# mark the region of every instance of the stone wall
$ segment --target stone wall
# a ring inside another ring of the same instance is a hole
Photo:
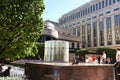
[[[31,80],[115,80],[115,73],[114,66],[111,64],[85,64],[80,63],[77,65],[72,65],[69,63],[63,63],[63,65],[61,64],[57,65],[58,63],[55,64],[51,63],[50,65],[46,64],[29,63],[28,63],[26,63],[25,66],[25,71],[26,77],[30,79]]]

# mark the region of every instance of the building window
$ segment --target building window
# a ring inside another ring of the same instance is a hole
[[[107,11],[106,14],[112,13],[111,12],[111,11]]]
[[[118,11],[119,9],[120,8],[115,8],[114,11]]]
[[[99,9],[101,9],[101,2],[99,2]]]
[[[96,3],[96,10],[98,10],[98,3]]]
[[[93,22],[93,44],[95,48],[97,45],[97,22]]]
[[[93,13],[95,10],[95,5],[93,5]]]
[[[85,9],[86,16],[88,14],[87,9]]]
[[[102,1],[102,8],[104,8],[104,1]]]
[[[80,27],[77,27],[77,36],[80,36]]]
[[[91,27],[90,23],[88,24],[87,25],[87,46],[90,47],[91,47]]]
[[[91,18],[88,18],[87,21],[91,20]]]
[[[108,0],[104,0],[107,1],[105,3],[107,8],[108,4]]]
[[[113,5],[116,1],[117,0],[113,0]]]
[[[73,28],[73,35],[76,35],[76,28]]]
[[[112,34],[111,21],[111,17],[107,17],[106,19],[106,23],[107,33],[107,45],[112,45]]]
[[[103,13],[102,13],[100,14],[99,15],[99,16],[103,16]]]
[[[82,15],[83,14],[84,17],[84,11],[83,9],[82,13],[83,11]]]
[[[93,20],[95,18],[97,18],[97,16],[93,16]]]
[[[88,11],[88,15],[90,11],[88,7],[88,9],[87,13]]]
[[[117,0],[117,2],[120,2],[120,0]]]
[[[90,8],[90,12],[92,13],[92,5]]]
[[[99,39],[100,43],[100,46],[103,46],[104,44],[104,19],[100,19],[99,22],[99,28],[100,32],[99,30],[100,41]]]
[[[79,43],[77,43],[77,49],[79,49]]]
[[[80,11],[78,14],[78,18],[80,18]]]
[[[120,44],[120,14],[118,14],[114,16],[114,23],[115,25],[114,24],[115,30],[115,40],[116,44]]]
[[[75,46],[73,42],[72,44],[72,48],[75,48]]]
[[[81,12],[81,18],[83,15],[81,10]]]
[[[109,0],[109,5],[113,4],[112,3],[112,2],[113,1]]]
[[[85,32],[86,28],[83,24],[82,26],[82,48],[85,48],[86,46],[86,30]]]

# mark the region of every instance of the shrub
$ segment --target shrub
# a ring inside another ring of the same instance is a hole
[[[98,54],[102,54],[102,51],[105,51],[107,56],[108,57],[109,57],[115,60],[116,54],[116,50],[111,48],[98,48],[97,51]]]

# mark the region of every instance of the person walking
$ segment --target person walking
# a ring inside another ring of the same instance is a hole
[[[106,64],[106,52],[104,50],[102,53],[101,60],[103,64]]]
[[[73,60],[72,66],[74,64],[78,64],[79,62],[79,55],[74,55]]]
[[[116,57],[116,62],[120,61],[120,48],[117,48]]]

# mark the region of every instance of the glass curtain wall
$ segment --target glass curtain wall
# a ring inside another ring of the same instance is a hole
[[[100,42],[100,46],[104,46],[104,21],[105,20],[101,19],[99,21],[99,30]]]
[[[91,47],[91,24],[87,24],[87,46],[90,47]]]
[[[116,44],[120,44],[120,14],[118,14],[114,16],[114,21],[115,33],[115,40]]]
[[[85,37],[86,33],[85,35],[86,30],[85,32],[85,27],[86,26],[82,25],[82,48],[85,48],[86,46],[86,35]]]
[[[112,35],[111,22],[111,17],[107,17],[106,19],[106,23],[107,33],[107,45],[112,45]]]
[[[77,36],[80,36],[80,27],[77,27]]]
[[[97,22],[93,22],[93,46],[96,47],[97,45]]]

